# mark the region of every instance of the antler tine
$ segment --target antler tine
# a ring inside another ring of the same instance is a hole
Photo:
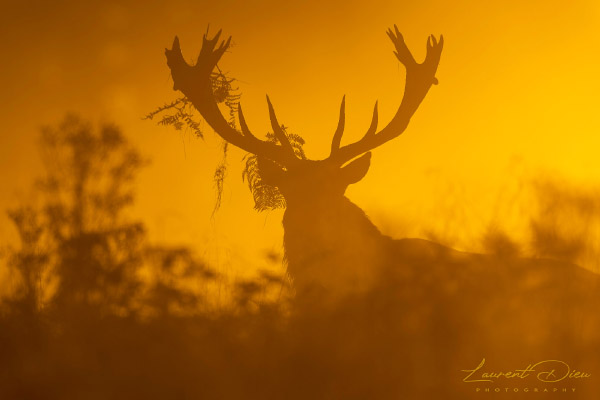
[[[395,24],[394,26],[395,33],[392,29],[388,29],[387,34],[395,45],[396,49],[394,52],[399,61],[405,65],[415,65],[417,64],[412,54],[408,48],[406,44],[402,35]]]
[[[285,151],[292,154],[295,158],[295,153],[293,147],[290,142],[285,133],[278,122],[274,109],[270,100],[268,94],[266,97],[268,105],[271,124],[275,136],[278,140]]]
[[[214,43],[217,43],[222,32],[222,29],[219,29],[219,30],[215,36],[210,40]]]
[[[171,49],[165,48],[165,54],[167,58],[167,63],[172,71],[172,75],[176,70],[177,72],[188,69],[189,67],[183,57],[180,46],[180,41],[178,37],[179,36],[175,36]],[[178,80],[174,79],[173,90],[179,90]]]
[[[373,112],[372,120],[369,128],[365,134],[365,137],[369,137],[375,134],[377,129],[378,123],[378,101],[376,101],[375,104]]]
[[[241,131],[244,136],[250,137],[258,140],[251,132],[249,129],[244,116],[243,114],[242,107],[240,103],[238,103],[238,117]]]
[[[341,107],[340,112],[340,120],[332,142],[331,154],[330,157],[334,156],[336,152],[338,152],[340,148],[340,143],[342,136],[344,128],[345,108],[345,96],[344,96]],[[372,120],[368,129],[365,134],[363,138],[368,138],[372,137],[375,133],[377,129],[378,123],[378,102],[376,101],[373,112]]]
[[[331,155],[332,155],[339,150],[345,126],[345,95],[344,95],[341,103],[339,117],[338,125],[335,132],[332,140],[331,149]]]

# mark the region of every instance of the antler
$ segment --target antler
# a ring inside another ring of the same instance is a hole
[[[230,45],[231,37],[215,48],[221,33],[220,29],[213,39],[208,39],[206,33],[203,37],[202,47],[196,64],[192,66],[185,61],[182,54],[178,37],[176,36],[173,43],[172,49],[166,49],[165,53],[174,83],[173,89],[181,91],[190,101],[216,133],[228,142],[248,152],[265,157],[286,166],[293,164],[299,160],[295,155],[293,148],[282,129],[277,121],[274,110],[267,95],[271,123],[275,136],[282,145],[279,145],[259,139],[252,134],[247,125],[240,105],[238,109],[238,113],[241,132],[233,128],[222,115],[215,100],[212,88],[211,73],[224,53]]]
[[[267,158],[286,166],[299,162],[291,144],[277,120],[272,104],[267,95],[267,100],[272,128],[280,145],[258,139],[252,134],[247,125],[240,104],[238,110],[241,133],[232,127],[222,115],[215,100],[212,89],[211,74],[217,63],[230,45],[231,37],[216,46],[222,31],[219,31],[211,40],[204,34],[202,47],[196,64],[191,66],[183,58],[178,37],[174,39],[172,49],[165,49],[167,63],[171,70],[174,83],[173,90],[180,90],[191,102],[218,135],[228,142],[244,150]],[[326,160],[341,165],[357,156],[375,148],[403,133],[412,117],[432,85],[439,83],[435,77],[439,63],[444,41],[441,35],[439,42],[432,34],[428,39],[426,56],[423,63],[417,63],[412,55],[396,25],[393,32],[390,28],[387,33],[395,46],[395,55],[405,67],[407,72],[404,95],[398,111],[387,126],[377,133],[378,113],[376,102],[371,125],[363,138],[354,143],[340,147],[341,140],[345,124],[345,97],[342,101],[338,125],[332,141],[331,154]]]
[[[404,132],[411,118],[425,97],[431,86],[438,83],[435,76],[439,63],[444,41],[443,36],[438,40],[432,35],[428,38],[426,58],[422,64],[417,63],[405,43],[403,38],[396,25],[394,25],[394,32],[390,29],[386,32],[394,44],[396,49],[394,53],[398,59],[405,67],[407,72],[404,95],[400,106],[396,114],[387,126],[380,131],[376,133],[378,118],[377,104],[376,102],[370,127],[362,139],[356,142],[339,148],[344,125],[345,101],[342,101],[339,124],[332,141],[332,151],[328,159],[341,165],[359,155],[369,151],[398,136]]]

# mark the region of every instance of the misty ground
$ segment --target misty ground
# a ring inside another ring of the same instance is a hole
[[[590,399],[600,387],[595,377],[599,367],[598,282],[594,274],[573,264],[594,253],[588,242],[593,225],[569,226],[564,222],[593,221],[598,216],[594,198],[550,184],[540,185],[540,214],[531,216],[531,254],[525,258],[520,247],[504,232],[491,232],[484,240],[489,256],[479,261],[477,277],[454,264],[419,265],[414,274],[382,274],[369,291],[341,298],[333,307],[296,298],[289,277],[263,272],[244,280],[233,280],[198,258],[192,250],[149,242],[143,221],[130,221],[125,210],[133,204],[135,175],[144,161],[115,125],[95,127],[73,115],[57,127],[45,129],[42,136],[46,157],[44,174],[36,184],[39,195],[35,204],[25,204],[8,211],[21,239],[20,247],[7,249],[3,257],[9,272],[3,286],[0,322],[0,399],[367,399],[475,398],[482,395],[475,388],[575,390],[568,398]],[[562,360],[575,370],[592,372],[591,378],[544,383],[537,380],[500,380],[482,385],[463,382],[465,371],[476,367],[484,357],[491,371],[514,370],[544,360]]]

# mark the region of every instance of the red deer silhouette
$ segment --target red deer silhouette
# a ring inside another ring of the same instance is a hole
[[[231,38],[216,47],[221,31],[212,40],[204,36],[202,48],[195,66],[188,65],[182,55],[177,36],[171,50],[166,50],[167,61],[174,79],[174,90],[182,91],[218,135],[230,143],[259,157],[259,169],[263,182],[277,187],[286,200],[286,209],[283,220],[285,235],[284,240],[288,269],[297,292],[319,287],[328,289],[351,290],[368,287],[379,269],[378,265],[389,261],[389,252],[399,244],[380,233],[361,209],[349,201],[344,195],[347,186],[360,180],[366,173],[370,164],[371,150],[398,136],[403,132],[432,85],[438,83],[435,74],[439,63],[444,41],[442,36],[438,41],[432,34],[427,41],[427,54],[423,63],[417,63],[405,43],[397,27],[387,32],[395,47],[395,55],[406,68],[406,82],[404,96],[398,111],[387,126],[377,132],[378,118],[377,103],[374,109],[371,125],[361,140],[344,146],[340,146],[345,123],[345,97],[342,101],[338,125],[333,137],[330,156],[323,160],[300,159],[295,154],[292,146],[277,119],[271,101],[267,99],[272,128],[279,144],[261,140],[252,134],[245,121],[241,106],[237,109],[241,133],[231,127],[222,115],[214,98],[210,76],[217,63],[229,46]],[[426,252],[449,250],[425,241],[404,244],[405,251],[414,251],[419,248]]]
[[[437,40],[433,35],[428,38],[425,60],[421,63],[416,62],[395,25],[387,33],[395,48],[394,54],[406,69],[406,81],[403,99],[394,117],[384,128],[378,131],[378,115],[376,103],[371,124],[364,136],[356,142],[340,146],[345,124],[345,97],[341,104],[338,126],[333,135],[330,155],[322,160],[302,159],[296,156],[293,147],[280,124],[268,96],[267,101],[272,128],[278,143],[259,139],[249,130],[240,105],[238,111],[240,131],[231,126],[221,113],[215,100],[210,76],[217,63],[230,45],[231,37],[217,46],[221,30],[211,40],[204,34],[202,47],[195,66],[189,65],[182,56],[179,40],[176,36],[172,48],[166,50],[167,63],[171,70],[175,90],[180,90],[191,102],[216,133],[229,143],[258,156],[258,165],[263,182],[277,187],[286,200],[286,208],[283,219],[285,252],[288,264],[288,271],[293,280],[297,297],[334,298],[371,289],[373,284],[393,276],[410,290],[419,287],[431,297],[460,293],[460,301],[468,302],[469,296],[477,298],[491,287],[499,300],[511,295],[511,302],[520,296],[529,296],[532,291],[554,293],[558,303],[568,292],[575,298],[598,282],[597,275],[576,266],[551,260],[531,259],[511,259],[460,252],[433,242],[421,239],[393,239],[381,233],[361,209],[344,196],[347,186],[361,180],[368,171],[372,150],[402,134],[431,87],[438,82],[435,76],[444,44],[443,35]]]

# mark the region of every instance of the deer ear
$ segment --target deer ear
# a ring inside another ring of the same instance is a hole
[[[360,181],[366,174],[370,166],[371,153],[367,151],[367,153],[342,168],[341,167],[342,178],[344,182],[348,185]]]
[[[278,186],[284,181],[284,177],[285,171],[275,163],[269,160],[259,156],[258,161],[258,167],[261,179],[265,184],[272,186]]]

